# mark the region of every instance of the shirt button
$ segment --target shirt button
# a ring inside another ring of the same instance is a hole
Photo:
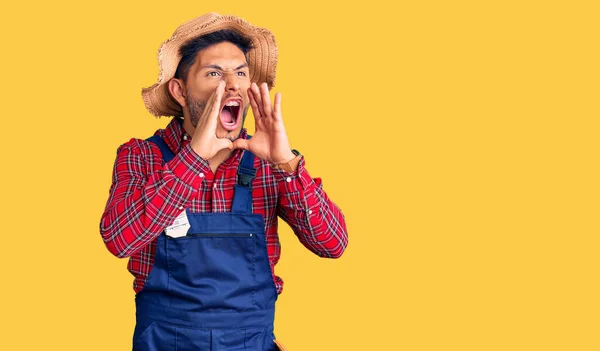
[[[205,176],[204,173],[200,172],[202,173],[199,173],[199,177],[203,178]]]
[[[312,210],[309,210],[308,213],[311,214],[312,214]]]
[[[286,182],[291,182],[291,177],[287,177],[286,180]]]
[[[188,140],[188,136],[186,135],[184,135],[183,138],[184,140]]]
[[[217,189],[215,188],[217,188],[217,184],[215,182],[213,185],[213,188]]]
[[[183,206],[179,206],[179,210],[183,210],[185,208]]]

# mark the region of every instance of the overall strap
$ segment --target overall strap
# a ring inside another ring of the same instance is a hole
[[[175,156],[166,143],[159,135],[155,135],[145,140],[155,144],[158,146],[161,152],[163,159],[163,164],[169,162]]]
[[[231,212],[238,213],[245,213],[252,214],[252,189],[251,187],[252,181],[255,177],[256,173],[256,169],[254,167],[254,160],[255,156],[249,150],[244,150],[242,159],[238,167],[237,174],[237,180],[235,186],[232,208]],[[250,139],[251,135],[248,135],[248,139]]]

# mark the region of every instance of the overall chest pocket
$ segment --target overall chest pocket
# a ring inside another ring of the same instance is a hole
[[[196,310],[207,312],[245,311],[255,308],[254,295],[256,284],[256,273],[257,235],[250,233],[191,233],[184,237],[176,238],[167,238],[167,255],[169,274],[169,291],[172,296],[171,307],[175,308],[186,309],[193,305]]]

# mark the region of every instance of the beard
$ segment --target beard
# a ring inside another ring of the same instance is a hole
[[[207,104],[207,102],[205,101],[193,99],[189,97],[186,97],[186,101],[189,107],[190,115],[190,121],[193,127],[197,128],[199,122],[202,115],[203,114]],[[241,128],[243,128],[244,124],[250,105],[250,104],[244,107],[242,115],[242,119]],[[230,136],[226,136],[233,142],[239,135],[232,140]],[[227,97],[222,98],[226,99]]]
[[[186,103],[188,104],[190,113],[190,121],[193,127],[196,128],[207,104],[206,101],[197,100],[193,100],[189,97],[186,97]]]

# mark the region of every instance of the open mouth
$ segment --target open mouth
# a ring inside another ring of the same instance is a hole
[[[220,121],[224,128],[231,131],[236,129],[240,122],[240,114],[241,110],[242,100],[238,99],[232,99],[227,101],[226,101],[222,107],[220,114]]]

